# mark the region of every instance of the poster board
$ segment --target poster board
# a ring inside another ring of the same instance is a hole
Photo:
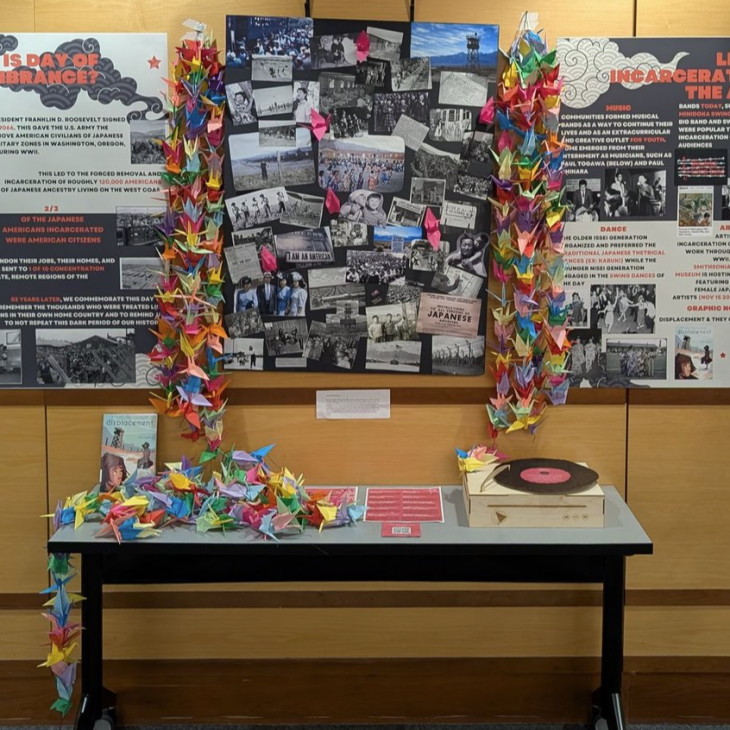
[[[152,295],[158,282],[161,263],[154,245],[159,241],[154,227],[166,210],[159,182],[164,158],[157,140],[166,136],[162,94],[167,66],[167,38],[165,34],[77,33],[0,34],[0,387],[148,387],[154,384],[154,374],[146,354],[154,343],[149,330],[157,321],[157,308]]]
[[[730,194],[728,184],[728,149],[730,145],[730,60],[726,39],[559,38],[558,51],[565,80],[562,98],[561,126],[567,143],[566,174],[570,219],[565,231],[566,289],[570,310],[572,386],[600,387],[730,387]]]
[[[225,251],[228,265],[226,370],[246,370],[481,375],[484,371],[487,257],[489,224],[488,195],[492,130],[478,123],[480,109],[495,90],[498,31],[497,26],[228,16],[226,38],[226,89],[228,100],[226,171],[227,241]],[[423,226],[428,207],[441,221],[441,242],[434,249]],[[310,130],[313,109],[330,119],[329,132],[319,141]],[[370,48],[366,61],[358,62],[358,42],[364,31]],[[341,211],[331,213],[326,203],[328,189],[336,196]]]

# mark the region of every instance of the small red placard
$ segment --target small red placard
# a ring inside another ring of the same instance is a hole
[[[407,538],[420,537],[421,535],[421,529],[420,524],[416,523],[409,524],[401,523],[389,523],[387,522],[382,524],[381,537]]]

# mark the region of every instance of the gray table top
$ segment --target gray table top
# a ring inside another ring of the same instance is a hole
[[[118,544],[113,537],[95,538],[99,523],[86,523],[76,530],[71,526],[62,527],[49,539],[48,550],[55,552],[101,554],[131,553],[138,554],[273,554],[279,551],[302,554],[340,554],[377,555],[402,553],[483,555],[492,554],[562,554],[566,555],[607,554],[648,554],[652,552],[652,542],[614,487],[603,487],[605,495],[605,527],[598,528],[468,528],[461,486],[443,486],[444,523],[421,523],[421,538],[385,538],[381,536],[381,523],[360,522],[353,526],[325,529],[320,532],[313,529],[280,537],[280,541],[266,540],[250,529],[197,533],[193,527],[179,526],[163,529],[160,536]],[[366,489],[360,488],[357,502],[364,503]]]

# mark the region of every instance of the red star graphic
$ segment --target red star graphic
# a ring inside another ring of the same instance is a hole
[[[148,59],[148,64],[149,62],[150,69],[159,69],[160,67],[161,60],[156,58],[153,54],[153,57],[150,59]]]
[[[720,356],[722,359],[726,358],[726,353],[724,352],[722,352]]]

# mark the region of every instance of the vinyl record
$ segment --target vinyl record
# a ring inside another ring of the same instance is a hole
[[[598,473],[584,466],[566,460],[552,459],[521,459],[505,463],[505,468],[495,475],[494,479],[498,484],[521,491],[537,494],[572,494],[584,491],[593,486],[598,480]]]

